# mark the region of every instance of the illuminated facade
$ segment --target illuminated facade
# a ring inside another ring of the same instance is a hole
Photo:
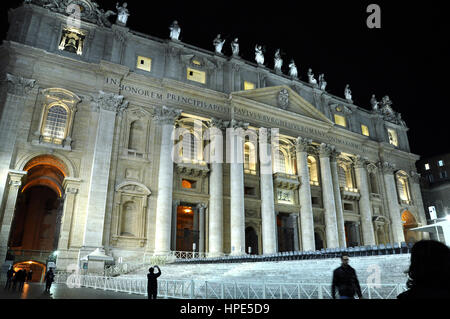
[[[66,14],[42,5],[45,1],[30,1],[10,12],[10,31],[0,50],[4,80],[1,98],[0,142],[1,256],[5,257],[8,245],[13,250],[58,250],[58,266],[63,269],[99,247],[108,255],[125,260],[142,260],[143,255],[164,254],[170,251],[197,251],[210,256],[315,249],[406,241],[401,215],[407,212],[418,226],[426,223],[415,164],[419,156],[410,153],[406,126],[389,107],[388,112],[360,108],[346,99],[334,96],[314,85],[254,63],[197,48],[173,39],[162,40],[137,33],[120,24],[109,24],[95,15],[95,7],[89,0],[73,1],[83,7],[79,27],[69,26]],[[279,128],[279,142],[268,164],[259,161],[266,146],[261,140],[248,138],[242,144],[243,163],[226,162],[226,128],[241,127],[258,137],[260,128]],[[35,199],[39,186],[55,193],[47,196],[51,207],[42,204],[41,217],[30,223],[37,213],[28,204]],[[224,163],[209,161],[206,150],[223,151]],[[176,126],[183,133],[172,140],[170,135]],[[172,158],[173,145],[180,147],[174,153],[179,159],[175,164]],[[206,135],[213,129],[224,139]],[[271,175],[261,173],[267,166],[274,170]],[[31,232],[35,233],[33,241],[25,236]]]

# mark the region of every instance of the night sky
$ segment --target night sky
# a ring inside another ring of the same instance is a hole
[[[370,110],[370,97],[375,93],[379,101],[385,94],[390,96],[395,111],[400,112],[410,130],[408,134],[412,152],[425,157],[450,153],[450,117],[446,114],[449,107],[447,78],[450,73],[449,18],[442,1],[429,1],[424,3],[400,1],[259,1],[169,1],[159,0],[144,1],[128,0],[128,7],[131,15],[127,23],[130,29],[163,39],[169,38],[169,27],[173,20],[178,20],[181,28],[181,41],[213,52],[212,41],[219,32],[226,41],[223,52],[227,57],[231,55],[230,43],[235,37],[239,38],[241,57],[254,63],[254,48],[257,43],[266,47],[265,58],[266,66],[273,69],[273,55],[279,47],[284,61],[283,70],[287,75],[289,61],[294,58],[302,81],[307,81],[306,71],[311,67],[316,77],[323,72],[328,83],[327,91],[343,98],[345,85],[350,84],[355,104]],[[381,8],[381,29],[369,29],[366,24],[367,17],[371,14],[366,12],[367,6],[376,2]],[[7,28],[7,7],[15,7],[23,1],[14,0],[2,5],[2,40]],[[115,10],[116,0],[97,0],[101,8]]]

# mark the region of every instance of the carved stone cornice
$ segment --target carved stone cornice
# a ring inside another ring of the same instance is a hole
[[[180,175],[192,177],[207,177],[209,172],[209,170],[206,165],[201,165],[186,163],[177,163],[176,168],[178,174]]]
[[[322,158],[331,157],[331,156],[335,150],[335,146],[330,145],[323,143],[319,146],[319,154],[320,158]]]
[[[7,83],[7,93],[19,96],[24,96],[30,92],[34,87],[36,83],[36,80],[30,79],[25,78],[20,76],[16,76],[8,73],[6,75],[6,79],[3,81]]]
[[[310,139],[305,138],[301,137],[298,137],[296,141],[296,148],[297,152],[307,152],[309,147],[312,143],[312,140]]]
[[[161,108],[156,108],[154,117],[156,121],[162,125],[167,125],[172,124],[172,126],[175,122],[180,116],[183,110],[171,108],[166,106],[162,106]]]
[[[122,114],[124,110],[126,110],[128,106],[129,102],[124,100],[124,96],[113,93],[107,93],[100,90],[98,95],[93,97],[93,110],[98,112],[102,109],[108,111],[114,112],[117,114]]]
[[[27,172],[25,171],[16,171],[10,170],[8,174],[8,185],[13,188],[17,189],[21,187],[23,177],[27,175]]]

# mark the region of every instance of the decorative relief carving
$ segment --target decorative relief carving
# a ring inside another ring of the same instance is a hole
[[[396,168],[395,164],[394,164],[387,162],[378,162],[377,165],[385,174],[393,174]]]
[[[287,89],[283,89],[279,92],[278,97],[278,105],[281,109],[286,110],[289,106],[289,93]]]
[[[308,148],[312,143],[312,140],[310,139],[305,138],[301,137],[298,137],[296,141],[296,148],[298,152],[307,152]]]
[[[176,123],[175,122],[181,114],[182,110],[170,108],[166,106],[162,106],[161,108],[157,108],[155,111],[155,115],[154,116],[156,121],[163,125],[172,124]]]
[[[216,128],[222,130],[222,131],[226,129],[230,125],[230,121],[226,121],[221,119],[213,118],[210,119],[212,120],[208,123],[210,128]]]
[[[355,168],[365,168],[367,166],[368,162],[368,158],[363,157],[359,155],[357,156],[356,156],[354,164],[355,166]]]
[[[124,113],[122,112],[127,109],[129,102],[124,100],[124,96],[111,93],[107,93],[100,90],[98,95],[93,97],[93,105],[94,111],[99,112],[101,109],[114,112],[120,114]]]
[[[8,73],[6,75],[6,79],[3,81],[7,82],[7,89],[9,94],[15,94],[13,95],[23,96],[29,93],[34,87],[36,83],[36,80],[31,79],[27,79],[20,76],[16,76]]]
[[[319,146],[319,154],[320,158],[330,157],[333,153],[335,151],[335,147],[334,146],[323,143]]]

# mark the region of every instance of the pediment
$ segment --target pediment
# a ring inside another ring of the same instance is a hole
[[[284,85],[282,86],[269,87],[245,91],[241,91],[232,93],[232,96],[241,98],[270,106],[294,113],[317,120],[328,123],[333,125],[334,123],[321,112],[296,92],[289,87]]]

